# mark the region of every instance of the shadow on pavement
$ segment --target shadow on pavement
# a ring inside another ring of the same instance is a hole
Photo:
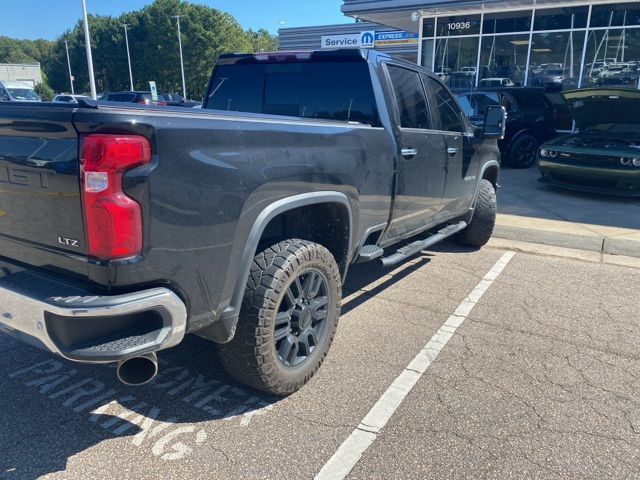
[[[19,342],[5,335],[0,335],[0,376],[3,386],[3,394],[0,398],[0,478],[15,479],[29,479],[65,470],[71,457],[82,452],[86,455],[120,455],[123,449],[141,449],[131,454],[166,460],[179,460],[206,441],[205,422],[217,422],[206,426],[208,431],[228,425],[232,427],[249,427],[254,416],[266,413],[282,398],[264,394],[236,382],[227,375],[216,358],[215,347],[208,341],[191,335],[178,347],[162,352],[159,356],[159,375],[151,384],[137,388],[127,387],[116,380],[114,366],[74,364]],[[363,294],[345,303],[342,312],[347,313],[430,262],[429,253],[395,269],[384,269],[375,262],[353,266],[344,288],[344,296],[367,289]],[[445,244],[433,250],[450,251],[461,247]]]
[[[282,398],[258,392],[236,382],[226,375],[218,361],[212,343],[194,336],[188,336],[180,346],[161,353],[159,375],[151,384],[137,388],[127,387],[116,380],[114,367],[72,364],[1,334],[0,339],[0,376],[3,380],[3,394],[0,398],[0,479],[30,479],[65,470],[70,457],[100,445],[100,451],[96,455],[117,455],[124,449],[141,449],[138,455],[167,460],[180,460],[206,441],[207,433],[203,430],[204,422],[223,421],[230,426],[248,426],[254,415],[263,414]],[[124,441],[104,444],[106,440],[119,438]]]

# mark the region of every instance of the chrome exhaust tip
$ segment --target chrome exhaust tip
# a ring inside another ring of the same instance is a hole
[[[118,362],[116,374],[119,381],[129,386],[141,386],[147,384],[155,378],[158,372],[158,363],[156,353],[150,353],[144,355],[132,357]]]

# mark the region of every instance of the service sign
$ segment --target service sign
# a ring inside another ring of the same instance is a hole
[[[322,36],[321,41],[321,47],[324,49],[349,48],[373,48],[375,45],[376,32],[372,31],[366,31],[357,34],[331,35]]]
[[[378,47],[400,46],[413,45],[417,45],[419,41],[419,35],[415,33],[400,31],[389,31],[385,32],[377,32],[375,36],[375,46]]]

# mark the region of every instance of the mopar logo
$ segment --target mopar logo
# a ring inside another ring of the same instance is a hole
[[[365,48],[369,48],[374,47],[375,41],[375,34],[372,32],[365,32],[362,34],[361,41],[361,46]]]

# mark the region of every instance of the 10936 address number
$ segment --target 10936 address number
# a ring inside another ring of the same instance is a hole
[[[448,23],[448,29],[451,30],[464,30],[471,29],[473,23],[469,22],[450,22],[452,23]]]

